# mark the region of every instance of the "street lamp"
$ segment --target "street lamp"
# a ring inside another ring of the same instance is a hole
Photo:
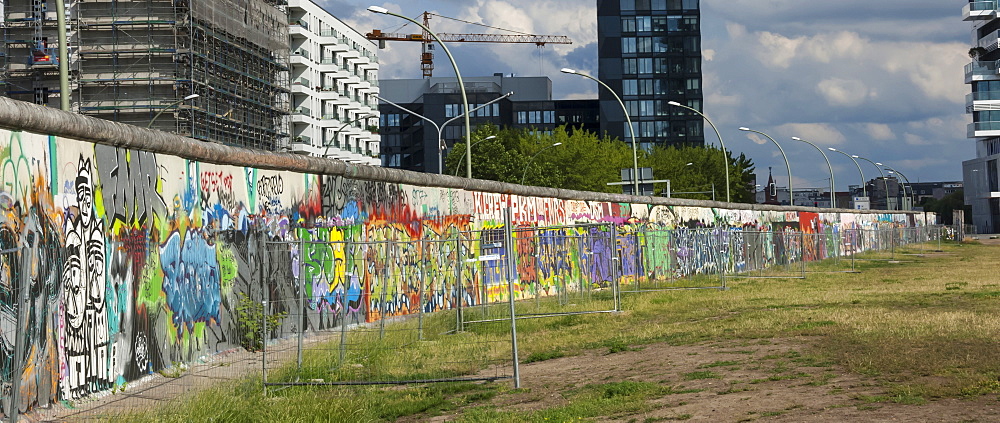
[[[397,17],[408,21],[416,25],[435,39],[445,52],[449,59],[455,72],[458,83],[465,112],[464,117],[465,131],[467,140],[471,140],[471,128],[470,124],[468,99],[463,80],[456,62],[453,56],[445,43],[432,31],[428,27],[417,21],[411,18],[391,12],[384,8],[372,5],[368,7],[368,11]],[[472,179],[471,156],[471,141],[470,145],[466,152],[466,168],[467,178]]]
[[[150,121],[147,125],[147,128],[151,128],[156,119],[163,113],[168,110],[182,103],[182,102],[200,97],[200,94],[191,94],[183,98],[174,102],[160,110]]]
[[[753,130],[749,128],[745,127],[740,127],[739,130],[749,132],[753,132],[764,136],[771,140],[777,147],[783,158],[785,162],[788,175],[789,194],[790,200],[790,205],[794,207],[794,194],[792,178],[789,162],[783,150],[776,140],[764,133],[759,131]]]
[[[888,183],[883,172],[881,168],[884,165],[881,163],[875,162],[869,159],[855,155],[851,156],[857,158],[867,161],[875,166],[879,172],[883,179],[884,184],[886,192],[885,197],[886,195],[886,210],[890,210]]]
[[[439,174],[443,174],[443,149],[447,148],[443,140],[443,129],[450,123],[466,115],[465,112],[446,121],[440,125],[437,124],[432,120],[422,115],[416,113],[408,109],[393,102],[376,95],[375,97],[379,100],[385,102],[432,124],[437,131],[438,137],[438,156]],[[469,111],[470,114],[514,94],[514,92],[510,92],[477,107]]]
[[[834,173],[832,167],[828,158],[825,153],[818,147],[814,144],[798,137],[791,137],[792,140],[800,141],[808,144],[812,146],[816,149],[822,154],[828,165],[829,170],[830,174],[830,192],[831,208],[836,208],[835,192]]]
[[[906,197],[906,186],[909,185],[910,194],[911,202],[911,210],[915,203],[915,198],[913,190],[912,185],[906,175],[899,171],[891,168],[887,166],[886,168],[890,173],[894,172],[902,176],[906,183],[903,187],[904,187],[904,197]]]
[[[474,146],[481,142],[494,139],[498,137],[495,135],[489,135],[491,136],[484,137],[484,138],[473,143],[471,143],[471,146]],[[456,166],[455,175],[456,176],[457,176],[460,168]]]
[[[867,197],[866,188],[866,182],[863,173],[862,169],[857,161],[854,156],[848,154],[844,152],[831,147],[829,147],[828,150],[842,154],[846,156],[852,160],[856,165],[858,169],[861,176],[861,182],[862,182],[861,186],[863,191],[863,197]]]
[[[708,117],[696,109],[683,105],[675,101],[669,101],[668,104],[672,106],[680,107],[691,111],[703,117],[710,125],[716,133],[722,148],[726,181],[726,199],[727,203],[731,201],[730,194],[730,184],[728,156],[722,137],[716,127]]]
[[[522,177],[520,183],[522,185],[524,184],[524,180],[528,169],[532,163],[535,158],[541,153],[546,150],[557,146],[562,145],[562,142],[557,142],[540,150],[531,157],[526,164],[524,172],[522,173]]]
[[[605,83],[594,77],[569,68],[562,68],[561,72],[569,74],[575,74],[593,80],[608,90],[616,99],[619,103],[622,109],[628,124],[632,144],[633,154],[633,194],[637,196],[640,195],[639,188],[639,172],[637,158],[637,145],[634,130],[628,111],[620,97]]]
[[[345,128],[361,120],[371,118],[377,117],[377,115],[371,114],[365,114],[349,122],[345,123],[340,127],[333,133],[333,138],[334,142],[339,142],[339,133]],[[323,157],[327,157],[330,147],[329,143],[326,143],[326,148],[324,151]]]

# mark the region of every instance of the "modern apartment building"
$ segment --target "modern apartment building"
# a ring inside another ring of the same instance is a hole
[[[145,0],[108,0],[96,1],[66,0],[69,83],[72,111],[104,119],[160,129],[203,140],[272,151],[288,143],[289,92],[288,87],[288,28],[284,0],[215,0],[211,1]],[[0,77],[4,96],[58,108],[60,103],[56,3],[52,0],[8,0],[3,2],[4,36]]]
[[[997,170],[1000,157],[1000,70],[997,65],[1000,55],[1000,19],[997,0],[975,1],[970,0],[962,12],[964,20],[972,23],[972,46],[970,53],[974,60],[965,67],[965,82],[971,85],[971,92],[966,99],[966,108],[973,118],[973,123],[969,124],[966,136],[976,140],[976,158],[963,162],[963,172],[965,203],[971,206],[973,221],[979,233],[1000,233],[1000,175]]]
[[[702,92],[700,11],[699,0],[597,0],[598,32],[599,79],[609,85],[616,93],[620,93],[630,116],[637,141],[640,147],[647,150],[656,145],[704,145],[703,118],[680,107],[669,106],[668,102],[675,101],[701,111],[703,98]],[[630,134],[622,108],[612,94],[604,89],[599,89],[601,127],[610,135],[628,142]]]
[[[439,161],[456,142],[464,142],[464,119],[458,118],[464,110],[456,79],[452,77],[435,77],[426,79],[382,80],[381,85],[384,100],[380,103],[384,166],[437,174],[441,169]],[[463,78],[471,109],[491,103],[470,115],[470,124],[474,127],[487,123],[503,127],[526,128],[544,132],[563,125],[599,133],[597,100],[552,100],[552,81],[547,77],[518,77],[496,74],[489,77]],[[441,135],[446,148],[440,151],[438,147],[438,131],[434,126],[414,114],[422,115],[440,126],[449,121],[442,129]],[[505,93],[514,93],[508,97],[500,99]]]
[[[301,154],[330,157],[356,163],[379,165],[380,140],[378,124],[379,114],[376,97],[379,93],[377,46],[353,29],[310,0],[290,0],[288,4],[292,106],[290,151]]]

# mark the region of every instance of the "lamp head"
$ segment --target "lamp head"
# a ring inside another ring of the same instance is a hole
[[[750,131],[750,129],[746,127],[739,127],[741,128],[737,128],[741,131]]]
[[[490,135],[492,136],[488,136],[482,139],[484,140],[482,141],[494,139],[496,138],[496,135]]]
[[[803,140],[799,137],[791,137],[792,140],[798,141],[802,141]]]
[[[576,74],[577,72],[576,70],[569,68],[562,68],[560,71],[563,73],[572,74]]]
[[[836,151],[834,152],[840,151],[836,149],[831,147],[828,147],[828,150],[831,151]]]
[[[368,7],[367,10],[374,13],[387,14],[388,12],[389,11],[385,8],[373,5]]]
[[[200,95],[198,94],[191,94],[183,98],[183,100],[189,100],[194,99],[200,97]]]
[[[874,163],[878,166],[883,166],[883,164],[879,162]]]
[[[690,166],[694,164],[691,162],[688,163],[687,162],[685,166]]]
[[[562,142],[559,142],[552,144],[553,147],[558,146],[563,144]]]
[[[852,155],[849,157],[856,158],[860,158],[860,156],[856,155]]]
[[[669,101],[668,104],[672,106],[681,106],[681,104],[679,102],[675,101]]]

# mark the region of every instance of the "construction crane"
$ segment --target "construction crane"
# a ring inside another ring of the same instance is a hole
[[[534,44],[539,47],[549,44],[573,44],[567,36],[527,34],[486,25],[447,17],[424,11],[422,14],[424,26],[429,28],[430,16],[436,16],[470,24],[508,31],[515,34],[474,34],[436,33],[443,42],[511,43],[521,43]],[[366,35],[367,39],[378,42],[380,48],[385,48],[385,41],[414,41],[422,43],[422,51],[420,61],[421,69],[425,78],[431,77],[434,69],[433,60],[433,46],[434,38],[428,33],[424,31],[417,34],[395,33],[386,33],[376,29]]]

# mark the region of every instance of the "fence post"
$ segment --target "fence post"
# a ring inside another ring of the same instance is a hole
[[[28,302],[27,289],[30,285],[30,263],[23,252],[31,250],[15,250],[8,251],[3,254],[16,254],[20,251],[20,269],[17,282],[19,286],[16,293],[18,300],[15,309],[17,314],[16,325],[13,329],[15,338],[15,348],[14,355],[11,359],[11,390],[9,416],[11,422],[16,423],[19,417],[19,404],[20,384],[25,364],[22,360],[25,347],[25,334],[21,333],[24,323],[25,306]]]
[[[385,333],[386,307],[386,297],[389,283],[391,276],[390,249],[392,245],[391,240],[386,239],[385,243],[384,260],[384,270],[381,284],[380,305],[379,304],[380,312],[380,340],[384,339]]]
[[[420,248],[419,258],[420,262],[420,272],[418,294],[418,340],[423,340],[424,301],[426,280],[427,276],[427,249],[428,243],[424,238],[423,233],[417,244]]]
[[[456,275],[455,289],[457,301],[456,324],[456,333],[464,332],[463,303],[465,291],[462,279],[462,271],[463,261],[461,245],[461,232],[456,229],[454,233],[456,237],[455,241]]]
[[[308,324],[308,319],[306,314],[305,301],[305,279],[306,275],[305,271],[306,267],[305,260],[306,256],[305,243],[304,237],[300,237],[299,242],[299,278],[298,294],[299,326],[297,344],[297,363],[298,371],[301,372],[303,357],[303,343],[304,333]]]
[[[509,296],[508,301],[510,314],[511,332],[512,356],[513,362],[514,384],[515,389],[520,388],[519,360],[518,353],[517,330],[514,297],[514,282],[516,275],[516,271],[515,264],[513,260],[511,245],[513,241],[511,212],[509,208],[505,212],[504,236],[505,236],[504,242],[507,248],[506,260],[508,292]]]
[[[340,346],[339,353],[340,361],[339,365],[343,367],[346,354],[346,334],[347,320],[348,312],[347,314],[348,305],[347,294],[348,288],[346,284],[347,280],[347,276],[345,274],[345,279],[342,283],[341,290],[342,288],[341,301],[341,327]],[[344,249],[345,257],[349,249],[349,245],[346,241],[341,245]]]

